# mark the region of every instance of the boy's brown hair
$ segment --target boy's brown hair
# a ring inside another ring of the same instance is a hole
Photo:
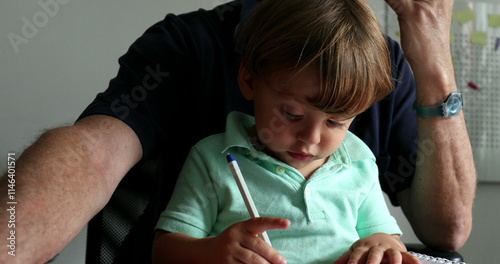
[[[263,0],[241,27],[240,36],[237,45],[242,48],[241,61],[244,67],[254,76],[265,76],[271,74],[276,70],[290,70],[296,73],[310,65],[316,66],[319,71],[321,86],[320,96],[311,102],[315,107],[329,113],[352,117],[366,110],[377,101],[388,95],[393,89],[391,74],[391,63],[387,44],[375,15],[365,0]]]

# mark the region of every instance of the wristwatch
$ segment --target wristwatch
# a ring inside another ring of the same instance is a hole
[[[432,106],[425,106],[419,105],[415,103],[414,108],[418,116],[426,118],[430,118],[441,117],[448,118],[456,116],[461,110],[463,105],[463,100],[461,92],[454,92],[447,97],[444,102],[438,105]]]

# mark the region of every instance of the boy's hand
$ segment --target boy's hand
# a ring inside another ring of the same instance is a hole
[[[367,237],[356,241],[347,252],[342,255],[334,264],[410,264],[418,264],[420,263],[416,257],[407,252],[406,248],[397,235],[392,235],[381,233],[377,233]]]
[[[247,263],[266,264],[271,263],[282,264],[286,263],[286,259],[268,244],[257,236],[267,230],[280,229],[287,229],[290,225],[290,221],[282,218],[262,217],[258,217],[242,222],[236,223],[217,236],[211,239],[211,254],[219,261],[216,263]]]

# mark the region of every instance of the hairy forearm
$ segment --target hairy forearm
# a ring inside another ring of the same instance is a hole
[[[476,176],[471,147],[462,114],[452,119],[419,119],[419,147],[416,172],[411,188],[400,195],[405,196],[406,204],[402,203],[402,207],[419,239],[427,245],[448,250],[456,250],[463,246],[470,234],[472,226],[472,207],[475,194],[476,182]]]
[[[96,214],[105,204],[119,181],[119,177],[111,178],[113,172],[107,165],[111,152],[103,150],[105,137],[96,137],[96,133],[89,132],[80,126],[70,126],[49,131],[45,133],[19,157],[16,163],[16,209],[15,213],[16,253],[15,257],[8,254],[9,248],[4,245],[0,246],[0,263],[44,263],[54,256],[68,244],[84,226],[92,216]],[[7,208],[7,195],[6,177],[1,182],[0,201],[0,211],[5,212]],[[0,213],[0,234],[2,239],[8,237],[7,228],[8,216]]]
[[[458,116],[451,118],[418,118],[418,128],[419,148],[414,179],[410,188],[399,193],[398,199],[416,234],[420,240],[429,246],[450,250],[455,250],[463,246],[470,234],[472,222],[472,207],[476,185],[476,175],[471,146],[462,112]],[[457,91],[450,47],[450,26],[454,0],[428,1],[413,1],[385,0],[397,12],[401,33],[401,44],[415,76],[416,88],[416,103],[425,106],[431,106],[441,104],[449,94]]]
[[[13,261],[20,263],[40,263],[48,260],[60,250],[74,237],[93,213],[82,201],[99,195],[89,195],[93,192],[103,192],[97,181],[82,176],[89,173],[91,163],[84,147],[75,137],[67,136],[66,129],[59,129],[45,134],[22,154],[17,163],[16,170],[16,234],[16,257],[4,263]],[[2,247],[0,259],[7,257],[6,248]],[[6,204],[5,195],[1,196],[2,213]],[[74,215],[75,221],[62,220],[69,214]],[[2,216],[1,227],[5,226],[6,218]],[[94,190],[90,189],[92,185],[97,186]],[[7,236],[2,231],[2,238]],[[2,194],[7,193],[3,189]],[[2,186],[6,186],[3,181]]]
[[[427,245],[449,250],[455,250],[463,246],[470,234],[472,225],[472,207],[476,185],[476,174],[471,145],[462,111],[458,116],[451,118],[418,118],[418,127],[419,149],[416,164],[415,178],[409,191],[409,204],[403,208],[420,240]],[[433,72],[428,72],[420,78],[416,76],[417,94],[417,103],[424,105],[439,105],[451,93],[457,91],[451,59],[446,56],[448,60],[442,58],[437,64],[429,60],[427,69],[440,69]]]
[[[451,118],[417,118],[418,128],[419,150],[417,154],[415,176],[411,188],[399,196],[408,201],[402,203],[402,207],[412,226],[418,238],[426,245],[449,250],[456,250],[464,245],[470,234],[472,225],[472,206],[475,193],[476,175],[471,146],[463,113],[462,111],[458,116]],[[441,104],[449,94],[457,91],[451,59],[448,48],[444,48],[436,60],[426,60],[415,76],[417,92],[417,103],[428,106]],[[434,54],[432,49],[427,54]]]

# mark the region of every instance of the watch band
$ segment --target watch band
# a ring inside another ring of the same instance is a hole
[[[438,105],[432,106],[425,106],[419,105],[415,103],[413,107],[416,111],[417,115],[424,118],[432,118],[439,117],[448,118],[456,116],[461,110],[463,105],[463,100],[461,92],[454,92],[449,95],[444,101],[444,102]]]
[[[445,113],[443,104],[441,104],[433,106],[423,106],[416,104],[414,104],[414,109],[415,109],[418,116],[426,118],[441,117],[445,117]]]

